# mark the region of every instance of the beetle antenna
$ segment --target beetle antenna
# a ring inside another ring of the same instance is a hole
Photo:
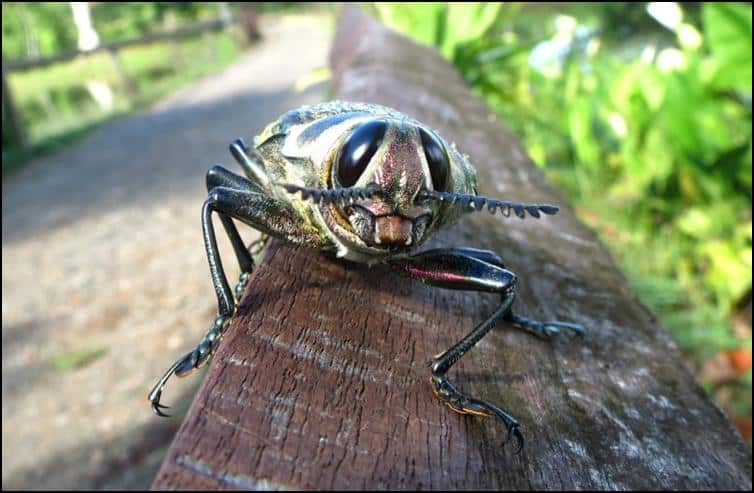
[[[512,210],[519,218],[523,219],[527,212],[533,217],[540,218],[540,212],[549,215],[553,215],[557,213],[559,209],[557,206],[545,204],[526,204],[494,199],[482,196],[430,190],[423,190],[419,193],[421,198],[430,199],[453,203],[460,202],[462,206],[473,211],[481,211],[486,204],[490,213],[494,215],[498,208],[505,217],[509,217]]]
[[[308,199],[321,204],[336,203],[345,205],[359,199],[365,199],[373,196],[379,192],[377,186],[369,186],[365,188],[359,188],[353,187],[329,189],[311,188],[290,184],[279,184],[289,193],[294,194],[300,191],[302,199]]]

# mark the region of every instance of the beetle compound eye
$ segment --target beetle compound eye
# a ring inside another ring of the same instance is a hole
[[[423,147],[431,175],[434,189],[438,191],[443,191],[446,189],[449,171],[449,164],[447,155],[443,146],[435,137],[420,127],[419,131]]]
[[[338,178],[341,186],[346,187],[350,187],[354,185],[366,168],[369,162],[381,144],[387,128],[385,121],[371,121],[360,126],[353,132],[344,145],[338,160]]]

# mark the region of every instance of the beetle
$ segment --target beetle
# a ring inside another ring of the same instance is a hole
[[[252,256],[239,235],[233,220],[239,220],[267,235],[307,247],[335,252],[338,258],[385,268],[436,287],[496,293],[502,297],[497,309],[456,344],[432,359],[430,382],[435,395],[457,413],[498,416],[508,429],[506,441],[515,436],[519,452],[524,442],[517,422],[510,414],[492,403],[464,394],[447,376],[447,371],[501,319],[534,333],[549,337],[566,330],[583,336],[582,325],[557,321],[543,323],[515,314],[513,310],[517,279],[495,252],[464,247],[442,248],[413,253],[429,236],[470,212],[484,210],[509,216],[513,213],[520,218],[556,214],[558,207],[498,200],[478,195],[475,171],[467,158],[429,127],[393,109],[375,104],[332,101],[290,110],[258,134],[250,148],[241,138],[231,143],[229,151],[245,172],[243,177],[215,164],[206,175],[208,195],[201,212],[204,243],[218,303],[218,316],[197,346],[172,364],[147,396],[154,413],[166,417],[160,400],[165,383],[173,375],[184,376],[203,366],[216,350],[254,268]],[[223,271],[211,214],[218,215],[231,243],[242,272],[233,294]]]

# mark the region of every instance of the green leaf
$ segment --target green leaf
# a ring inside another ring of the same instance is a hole
[[[706,279],[717,291],[721,301],[725,304],[731,304],[741,297],[752,284],[751,257],[746,258],[746,253],[750,252],[750,249],[737,250],[734,245],[722,240],[709,241],[702,247],[702,251],[707,255],[711,265],[706,275]]]
[[[697,238],[704,238],[709,236],[715,229],[715,220],[706,207],[692,207],[681,216],[677,222],[679,229],[690,236]]]
[[[711,2],[703,4],[703,12],[704,30],[713,54],[718,58],[719,64],[714,81],[716,87],[737,89],[750,92],[752,88],[752,4]]]
[[[593,137],[592,126],[592,105],[590,100],[583,98],[572,101],[568,114],[571,138],[574,144],[578,160],[584,166],[593,168],[599,166],[600,150]]]
[[[416,4],[380,2],[374,2],[373,4],[381,21],[387,26],[410,36],[417,41],[424,44],[433,46],[438,36],[438,21],[443,18],[439,14],[445,7],[445,2],[431,2]]]
[[[460,44],[479,38],[493,25],[501,11],[502,4],[498,3],[456,2],[448,2],[447,7],[447,16],[446,35],[442,47],[442,51],[445,56],[451,58]]]

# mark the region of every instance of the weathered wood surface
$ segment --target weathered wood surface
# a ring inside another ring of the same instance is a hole
[[[152,487],[156,488],[435,489],[751,489],[751,451],[701,389],[683,363],[678,350],[652,314],[637,299],[597,238],[564,206],[558,215],[541,220],[504,219],[483,214],[470,216],[432,242],[430,246],[472,246],[497,250],[519,277],[518,311],[536,318],[574,320],[590,328],[587,339],[540,340],[502,323],[450,371],[461,387],[504,407],[520,420],[527,447],[516,456],[511,445],[502,447],[505,427],[490,418],[462,416],[451,412],[432,395],[428,382],[430,356],[449,347],[495,307],[496,297],[430,288],[385,272],[341,264],[322,254],[273,242],[268,248],[225,339]],[[388,31],[350,7],[341,18],[332,56],[336,94],[341,99],[375,102],[392,106],[429,124],[469,154],[479,170],[480,193],[498,197],[565,204],[562,196],[545,182],[516,139],[468,89],[453,68],[433,52]]]

